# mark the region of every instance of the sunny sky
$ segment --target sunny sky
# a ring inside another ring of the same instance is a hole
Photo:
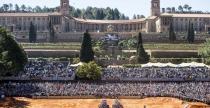
[[[117,8],[131,18],[135,14],[142,14],[146,16],[148,16],[150,13],[150,2],[151,0],[111,0],[70,0],[70,5],[71,5],[77,8],[86,8],[87,6],[102,7],[106,7],[108,6],[113,8]],[[210,11],[210,5],[209,7],[210,1],[208,0],[161,0],[161,8],[164,7],[171,7],[173,6],[178,7],[178,5],[180,5],[189,4],[192,8],[193,6],[192,10],[199,10],[206,11]],[[33,7],[37,5],[41,6],[54,7],[59,5],[60,4],[59,1],[61,0],[0,0],[1,1],[0,4],[1,5],[5,3],[22,4],[29,5]]]

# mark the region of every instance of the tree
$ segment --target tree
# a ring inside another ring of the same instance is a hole
[[[188,11],[191,12],[192,7],[188,7]]]
[[[136,15],[134,13],[133,18],[133,19],[137,19]]]
[[[195,36],[195,31],[194,26],[195,25],[191,24],[191,41],[193,44]]]
[[[1,7],[0,8],[0,12],[4,12],[3,6]]]
[[[24,67],[28,60],[26,52],[24,50],[13,38],[5,29],[1,28],[0,29],[0,56],[1,54],[0,58],[1,64],[2,66],[2,62],[4,66],[3,66],[6,71],[3,72],[5,72],[4,75],[8,75],[15,74],[21,70],[23,70]]]
[[[105,19],[109,20],[113,20],[114,18],[113,14],[113,10],[109,7],[107,7],[106,10],[106,15]]]
[[[173,14],[176,10],[175,7],[172,7],[171,10]]]
[[[183,7],[180,5],[178,8],[179,11],[182,12],[183,12]]]
[[[14,10],[13,9],[13,5],[14,4],[10,3],[9,4],[10,11]]]
[[[46,12],[44,13],[49,12],[49,8],[45,6],[44,7],[42,10],[42,12]]]
[[[106,8],[102,8],[90,7],[90,6],[85,9],[75,9],[75,8],[71,6],[70,9],[71,7],[71,15],[78,18],[89,19],[100,19],[100,20],[104,19],[109,20],[113,20],[126,19],[127,17],[127,19],[129,18],[124,15],[123,17],[122,15],[117,8],[111,9],[113,8],[108,7]]]
[[[42,8],[39,6],[37,6],[33,9],[35,9],[35,12],[40,13],[42,12]]]
[[[190,5],[186,4],[182,7],[187,11],[188,10],[189,6]]]
[[[137,19],[145,18],[145,16],[143,15],[137,15]]]
[[[187,40],[190,44],[191,32],[191,22],[189,21],[188,27]]]
[[[50,19],[49,23],[49,27],[48,28],[50,37],[49,41],[52,42],[56,42],[56,38],[55,33],[54,26],[51,21]]]
[[[75,17],[81,17],[82,13],[83,12],[79,9],[76,9],[74,16]]]
[[[95,17],[98,21],[99,20],[101,19],[101,15],[100,10],[97,10],[96,13]]]
[[[85,18],[90,19],[94,19],[93,12],[92,14],[93,10],[92,12],[93,8],[89,6],[86,8],[86,10],[84,14],[85,14]]]
[[[15,11],[18,12],[20,11],[20,9],[18,5],[16,3],[15,6]]]
[[[3,7],[4,11],[8,11],[9,9],[9,5],[7,4],[3,4]]]
[[[210,45],[210,39],[207,39],[205,43],[202,45],[203,47],[199,49],[199,55],[203,58],[203,62],[207,64],[208,65],[210,65],[210,47],[209,49]]]
[[[126,15],[125,20],[129,20],[129,17],[127,16]]]
[[[193,23],[192,25],[189,21],[188,32],[187,36],[187,40],[189,43],[193,43],[194,41],[195,32],[194,34],[195,31],[193,25]]]
[[[100,9],[100,18],[101,20],[105,18],[104,10],[102,9]]]
[[[171,22],[169,29],[169,39],[172,43],[173,42],[176,40],[176,36],[174,31],[173,24]]]
[[[150,57],[149,56],[145,50],[143,46],[142,37],[142,35],[140,31],[138,38],[137,47],[137,57],[138,63],[142,64],[143,63],[148,63]]]
[[[125,20],[125,15],[123,14],[121,14],[120,18],[121,20]]]
[[[77,68],[76,72],[76,76],[80,79],[86,79],[93,80],[97,80],[101,78],[101,70],[102,70],[100,66],[99,66],[94,62],[93,61],[88,63],[83,63],[82,65]]]
[[[166,8],[166,9],[168,13],[172,13],[171,12],[172,9],[169,7]]]
[[[28,5],[27,10],[28,12],[32,12],[33,8],[29,6]]]
[[[114,10],[114,18],[115,20],[119,20],[120,18],[120,13],[118,9],[116,7]]]
[[[23,13],[26,9],[26,6],[25,5],[21,5],[21,9]]]
[[[34,42],[35,44],[37,37],[36,29],[33,23],[31,21],[29,31],[29,42],[32,43]]]
[[[94,60],[94,53],[92,47],[92,43],[90,35],[88,32],[88,30],[87,29],[85,33],[84,34],[84,35],[81,47],[80,54],[80,61],[82,62],[86,62],[87,63]]]

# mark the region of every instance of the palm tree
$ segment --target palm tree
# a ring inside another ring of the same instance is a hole
[[[3,4],[3,7],[4,11],[8,11],[9,9],[9,5],[7,4]]]
[[[183,12],[183,7],[180,5],[178,8],[179,11],[182,12]]]
[[[186,4],[182,7],[187,11],[188,10],[189,6],[190,5]]]

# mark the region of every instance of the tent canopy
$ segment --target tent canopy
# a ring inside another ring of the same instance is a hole
[[[82,62],[78,62],[80,63],[70,65],[70,67],[77,67],[83,65],[83,63]]]
[[[144,64],[143,63],[142,67],[209,67],[206,65],[207,64],[194,62],[188,63],[175,64],[171,63],[152,63],[148,62],[150,63]]]

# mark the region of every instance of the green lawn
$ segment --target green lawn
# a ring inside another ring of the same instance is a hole
[[[75,50],[79,50],[81,46],[81,43],[73,42],[69,43],[21,43],[21,45],[22,45],[24,49],[64,49]]]
[[[202,47],[204,46],[201,44],[144,44],[144,48],[146,49],[155,50],[197,50]]]
[[[20,44],[24,47],[22,48],[29,49],[64,49],[75,50],[79,50],[81,46],[81,43],[77,42],[72,42],[70,43],[54,43],[56,44],[52,43],[22,43]],[[201,44],[167,44],[169,43],[163,44],[156,44],[150,43],[152,44],[144,44],[144,48],[148,50],[148,49],[153,50],[197,50],[202,47],[204,46]],[[134,49],[136,48],[132,48],[130,49]],[[129,48],[124,48],[127,49]]]

